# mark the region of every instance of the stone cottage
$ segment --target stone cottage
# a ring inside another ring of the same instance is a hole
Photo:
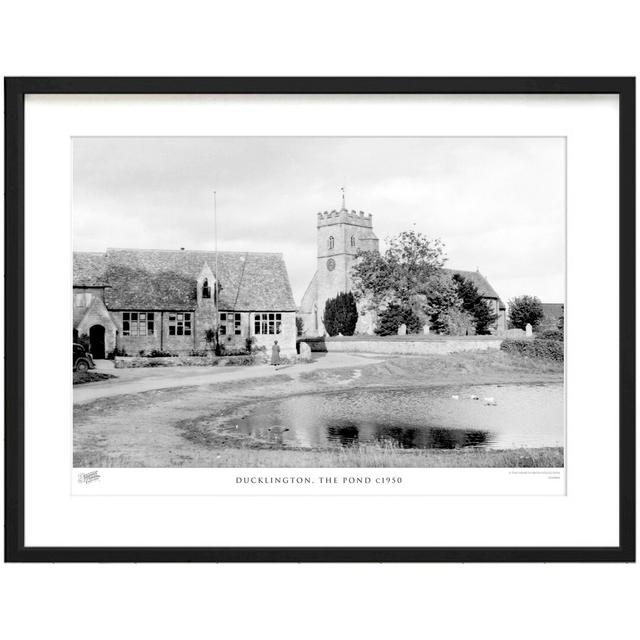
[[[365,251],[379,251],[379,241],[373,230],[372,214],[347,210],[344,205],[340,210],[326,211],[317,214],[317,264],[316,271],[302,299],[299,312],[304,324],[304,334],[311,336],[325,334],[322,318],[327,299],[335,297],[338,293],[351,291],[353,287],[351,272],[358,249]],[[497,315],[494,331],[501,333],[506,329],[506,307],[495,290],[484,276],[479,272],[442,269],[452,275],[457,273],[473,282],[482,298]],[[355,333],[373,333],[375,321],[371,313],[361,311]]]
[[[204,251],[108,249],[105,253],[74,252],[73,277],[73,338],[88,335],[94,358],[103,358],[117,347],[130,355],[156,350],[181,354],[212,348],[212,338],[217,330],[219,342],[228,351],[245,348],[249,337],[255,345],[270,348],[276,339],[284,356],[294,354],[296,349],[295,305],[286,267],[281,253],[221,252],[217,255],[218,283],[216,287],[216,253]]]

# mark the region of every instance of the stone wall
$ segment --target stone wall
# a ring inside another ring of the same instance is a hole
[[[123,311],[113,311],[111,314],[118,328],[118,348],[125,351],[129,355],[136,355],[141,351],[148,352],[156,350],[187,354],[195,348],[195,330],[192,311],[192,336],[170,336],[168,318],[170,312],[154,311],[154,335],[140,336],[124,336],[122,331]]]
[[[189,355],[193,350],[202,351],[212,347],[204,339],[204,333],[200,331],[199,326],[202,322],[201,315],[195,316],[192,311],[192,336],[181,336],[169,335],[168,311],[156,311],[154,317],[155,330],[153,336],[122,336],[122,329],[123,311],[113,311],[112,315],[118,330],[118,348],[123,350],[130,356],[138,355],[141,350],[147,353],[153,350],[158,350],[183,355]],[[292,355],[296,353],[296,339],[295,312],[282,312],[281,334],[254,335],[254,323],[255,313],[243,312],[241,316],[241,335],[230,334],[220,335],[219,340],[221,345],[230,351],[237,351],[246,349],[246,342],[248,337],[253,337],[255,346],[270,349],[275,339],[279,342],[282,356]]]
[[[219,344],[225,349],[229,351],[237,351],[246,349],[247,338],[251,336],[252,332],[252,328],[253,314],[246,312],[241,312],[241,326],[240,324],[241,334],[237,336],[234,332],[234,327],[230,324],[227,325],[227,330],[231,333],[221,334],[219,336]],[[225,312],[228,313],[237,313],[235,312]]]
[[[526,338],[526,331],[522,329],[516,328],[512,328],[504,331],[504,337],[512,339],[522,339]]]
[[[499,350],[503,338],[491,337],[474,337],[447,338],[445,337],[426,340],[385,340],[385,338],[348,340],[349,339],[333,340],[329,338],[318,340],[300,340],[308,343],[312,351],[321,352],[369,353],[407,355],[445,354],[468,351],[478,351]]]
[[[104,304],[104,291],[102,287],[81,287],[73,286],[73,317],[74,327],[77,326],[91,304],[94,298],[98,298]]]

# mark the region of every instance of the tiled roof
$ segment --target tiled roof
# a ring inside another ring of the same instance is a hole
[[[505,309],[506,307],[495,290],[484,276],[479,271],[469,271],[450,269],[444,269],[442,270],[452,275],[457,274],[472,282],[477,289],[480,296],[487,298],[497,299],[500,305],[500,309]]]
[[[107,286],[104,299],[109,309],[136,309],[177,310],[194,308],[196,304],[196,281],[204,265],[208,264],[215,273],[215,252],[202,251],[109,249],[103,254],[105,267],[102,277]],[[220,252],[218,256],[219,279],[221,287],[219,309],[244,311],[255,310],[268,310],[295,311],[295,305],[284,260],[280,253]],[[75,253],[74,260],[80,255],[79,263],[84,264],[83,254]],[[74,268],[74,284],[79,285],[83,284],[77,277]]]
[[[74,252],[73,257],[73,278],[74,286],[104,286],[106,283],[105,279],[106,275],[106,254],[95,252]]]

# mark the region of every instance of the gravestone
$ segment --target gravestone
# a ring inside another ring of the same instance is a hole
[[[305,342],[300,342],[300,359],[303,361],[308,362],[312,360],[311,351],[311,347]]]
[[[401,335],[403,336],[407,334],[407,329],[406,324],[402,324],[398,327],[397,334],[397,335]]]
[[[532,337],[533,333],[532,326],[530,323],[527,323],[525,329],[526,333],[526,337]]]
[[[425,335],[429,335],[430,333],[430,328],[428,324],[423,326],[423,334]]]

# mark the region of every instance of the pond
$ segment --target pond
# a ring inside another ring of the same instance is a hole
[[[518,385],[514,384],[418,389],[359,389],[319,394],[300,395],[260,403],[238,422],[238,429],[246,434],[278,441],[285,445],[305,447],[349,447],[357,444],[388,443],[404,448],[451,448],[480,447],[501,449],[523,447],[548,447],[564,445],[564,397],[563,384]]]

